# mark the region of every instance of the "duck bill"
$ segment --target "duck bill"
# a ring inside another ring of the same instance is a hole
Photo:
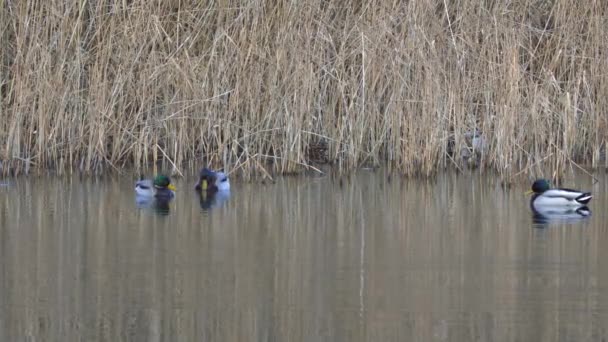
[[[201,182],[201,189],[203,190],[207,190],[208,186],[208,183],[206,179],[203,179]]]
[[[525,192],[525,195],[529,195],[528,196],[534,193],[532,190],[529,190]]]
[[[167,187],[168,189],[172,191],[176,191],[176,187],[172,184],[169,184]]]

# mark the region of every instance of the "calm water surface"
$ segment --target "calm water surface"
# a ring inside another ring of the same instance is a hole
[[[535,225],[522,186],[505,189],[489,177],[444,174],[434,181],[388,179],[383,172],[362,172],[341,182],[326,178],[283,178],[272,184],[246,184],[234,182],[231,197],[224,202],[201,202],[191,190],[194,179],[177,180],[178,196],[161,213],[137,206],[133,193],[133,180],[128,176],[112,179],[33,177],[8,180],[10,185],[0,187],[0,341],[498,341],[605,341],[608,337],[608,218],[604,210],[608,205],[608,177],[601,176],[595,185],[586,176],[571,180],[568,185],[593,190],[592,216],[586,220]]]

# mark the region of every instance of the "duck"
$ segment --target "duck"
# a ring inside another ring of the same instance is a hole
[[[171,179],[167,176],[163,175],[159,175],[152,179],[143,179],[136,182],[135,189],[136,195],[141,198],[170,199],[174,197],[176,189],[174,185],[171,183]]]
[[[195,186],[195,190],[200,192],[205,191],[208,193],[226,192],[230,191],[230,184],[229,180],[227,176],[224,172],[220,171],[214,171],[210,169],[205,167],[199,173],[199,178]]]
[[[530,203],[531,209],[537,212],[544,212],[550,210],[575,210],[586,206],[592,198],[591,192],[586,192],[564,188],[551,188],[550,182],[545,179],[537,179],[532,185],[531,189],[526,194],[533,194]]]

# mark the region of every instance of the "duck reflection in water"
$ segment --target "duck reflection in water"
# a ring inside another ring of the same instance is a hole
[[[578,208],[572,209],[559,209],[553,208],[533,209],[533,222],[536,224],[541,224],[543,225],[551,223],[573,223],[582,221],[586,219],[591,216],[591,210],[587,206],[583,206]]]
[[[170,211],[170,205],[171,199],[163,198],[153,198],[140,196],[136,195],[136,204],[138,208],[143,209],[151,210],[160,215],[163,216],[169,215]]]
[[[230,196],[230,191],[219,191],[221,192],[212,193],[202,192],[198,192],[199,202],[200,206],[203,211],[208,211],[212,209],[221,207],[229,200]]]

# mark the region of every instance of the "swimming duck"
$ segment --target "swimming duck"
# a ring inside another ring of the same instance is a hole
[[[230,183],[227,176],[224,172],[218,171],[213,171],[207,168],[203,168],[199,174],[199,178],[194,188],[198,191],[206,191],[209,193],[221,192],[225,192],[230,190]]]
[[[549,181],[545,179],[538,179],[533,184],[531,190],[526,193],[529,194],[534,194],[531,199],[530,204],[532,209],[538,212],[546,211],[547,208],[561,208],[565,209],[569,208],[574,209],[587,206],[586,205],[592,198],[591,192],[585,192],[564,188],[551,188]]]
[[[137,196],[147,198],[168,199],[173,198],[175,194],[174,192],[176,189],[168,176],[162,175],[158,175],[152,180],[148,179],[136,181],[135,190]]]

